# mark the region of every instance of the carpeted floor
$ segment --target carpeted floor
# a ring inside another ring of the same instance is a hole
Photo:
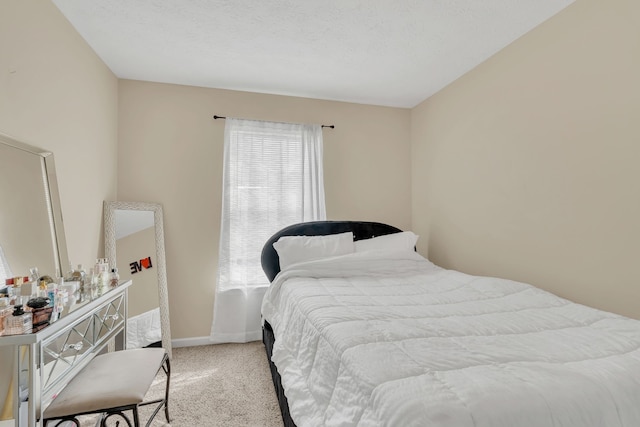
[[[172,420],[171,427],[191,427],[195,426],[210,427],[282,427],[282,420],[272,382],[263,344],[259,342],[244,344],[224,344],[178,348],[173,349],[169,410]],[[161,372],[146,398],[160,397],[164,391],[164,376]],[[152,425],[154,427],[166,426],[166,422],[162,413],[158,413]],[[95,426],[95,417],[86,417],[82,422],[82,427]],[[148,410],[143,407],[141,424],[147,423]]]

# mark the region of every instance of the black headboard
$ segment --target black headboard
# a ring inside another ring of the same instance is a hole
[[[354,240],[359,240],[389,234],[401,232],[402,230],[390,225],[376,222],[352,221],[314,221],[295,224],[287,227],[274,234],[265,244],[262,249],[261,260],[262,267],[270,283],[280,271],[280,267],[278,255],[273,247],[273,243],[277,241],[281,236],[307,236],[336,234],[345,232],[352,231],[354,235]]]

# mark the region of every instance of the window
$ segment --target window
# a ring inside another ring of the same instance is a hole
[[[305,125],[231,119],[227,119],[225,127],[225,142],[222,216],[218,273],[212,335],[221,314],[227,311],[227,307],[236,304],[225,300],[224,292],[242,289],[246,294],[248,289],[263,287],[269,284],[261,268],[260,259],[262,247],[269,237],[285,226],[304,221],[321,220],[326,218],[324,198],[322,163],[322,133],[320,125]],[[259,315],[260,309],[259,305],[249,308],[257,317],[256,331],[260,332]]]

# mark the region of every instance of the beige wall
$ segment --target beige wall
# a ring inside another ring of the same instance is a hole
[[[441,265],[475,274],[500,276],[525,281],[585,304],[640,318],[640,277],[637,267],[640,250],[640,37],[640,2],[629,0],[580,0],[412,110],[412,179],[413,229],[425,238],[419,242],[419,250]]]
[[[0,0],[0,132],[54,153],[64,218],[67,244],[70,258],[73,262],[93,265],[95,258],[103,253],[102,200],[114,198],[116,193],[117,107],[117,79],[88,46],[52,3],[47,0]],[[7,363],[11,355],[0,351],[0,361],[3,367],[0,371],[0,402],[5,403],[7,376],[13,371]],[[1,420],[8,414],[0,414]]]
[[[117,152],[117,79],[84,41],[54,5],[49,0],[1,0],[0,5],[0,132],[53,152],[56,164],[69,257],[74,264],[93,265],[97,256],[103,253],[102,203],[104,199],[112,199],[116,197]]]
[[[213,115],[278,121],[335,124],[336,130],[324,129],[324,159],[327,214],[330,219],[357,219],[387,222],[402,228],[410,228],[410,110],[222,90],[123,80],[119,84],[119,155],[118,196],[120,200],[159,202],[163,207],[172,336],[176,339],[208,336],[210,332],[218,252],[221,205],[223,140],[225,121],[212,119]]]

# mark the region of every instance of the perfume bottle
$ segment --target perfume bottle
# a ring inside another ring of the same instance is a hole
[[[119,278],[118,268],[112,268],[111,273],[110,283],[110,287],[113,288],[118,286],[120,277]]]
[[[10,316],[13,311],[13,309],[9,304],[9,298],[7,297],[3,297],[1,298],[0,299],[0,335],[1,337],[4,333],[4,321],[6,317]]]
[[[87,289],[88,295],[90,300],[92,300],[98,296],[98,275],[93,267],[91,268],[87,277],[87,285],[85,285]]]
[[[39,284],[39,276],[40,278],[39,272],[37,267],[31,267],[30,269],[29,282],[31,282],[34,289],[35,290],[36,290]]]
[[[100,258],[96,260],[94,272],[97,276],[97,292],[98,296],[104,294],[105,288],[109,285],[110,279],[109,265],[106,258]]]
[[[49,300],[49,306],[53,308],[57,297],[58,287],[57,283],[53,282],[52,282],[47,285],[47,297]]]
[[[80,282],[79,283],[79,293],[82,297],[83,296],[85,292],[85,288],[86,274],[85,272],[82,264],[78,264],[77,269],[72,271],[72,280]]]
[[[32,314],[24,312],[22,305],[16,305],[12,314],[4,318],[4,335],[16,335],[20,334],[31,333],[32,329]]]

